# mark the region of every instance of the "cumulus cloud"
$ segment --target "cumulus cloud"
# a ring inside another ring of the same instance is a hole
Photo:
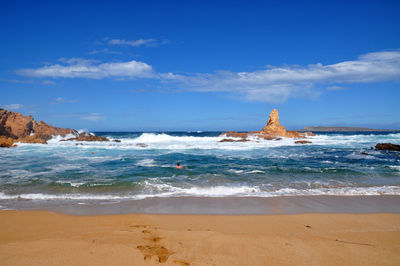
[[[16,72],[22,75],[34,77],[97,78],[114,78],[118,79],[133,78],[149,78],[158,79],[163,87],[170,89],[171,85],[179,90],[205,92],[223,92],[241,96],[244,99],[254,101],[277,102],[285,102],[288,98],[299,97],[317,97],[321,92],[321,88],[332,90],[345,89],[345,84],[358,83],[369,83],[389,81],[400,82],[400,50],[369,53],[360,56],[355,60],[345,61],[334,64],[324,65],[320,63],[304,66],[269,66],[264,69],[248,72],[221,71],[212,73],[196,73],[186,74],[164,73],[156,73],[151,66],[143,62],[132,61],[124,62],[103,63],[91,60],[79,59],[63,59],[64,65],[56,64],[34,69],[23,69]]]
[[[2,107],[7,110],[15,110],[20,109],[24,106],[21,104],[10,104],[6,105],[3,105]]]
[[[64,59],[59,60],[64,64],[52,64],[34,69],[22,69],[17,71],[17,74],[25,76],[43,78],[45,77],[50,78],[86,78],[97,79],[114,77],[125,78],[149,78],[153,76],[153,70],[151,66],[145,63],[136,61],[134,60],[126,62],[120,62],[100,63],[99,61],[76,58]]]
[[[45,80],[41,82],[42,84],[49,85],[53,85],[57,84],[53,81],[49,80]]]
[[[152,38],[148,39],[143,39],[133,40],[115,39],[111,39],[106,42],[110,45],[115,45],[130,46],[134,47],[145,46],[156,46],[157,44],[157,40]]]
[[[331,86],[326,89],[328,90],[347,90],[348,88],[347,87],[337,86]]]
[[[105,119],[105,116],[99,113],[89,113],[87,114],[83,114],[79,116],[78,117],[78,118],[89,121],[95,122],[100,121]]]
[[[120,54],[122,53],[118,51],[114,51],[107,48],[105,48],[98,50],[94,50],[87,53],[87,54],[91,55],[102,54]]]
[[[103,114],[99,113],[76,113],[72,114],[59,114],[55,116],[59,117],[68,118],[80,119],[93,122],[96,122],[104,120],[106,118]]]
[[[50,102],[53,104],[68,103],[75,103],[79,101],[75,99],[73,99],[73,100],[61,97],[58,97],[54,99]]]
[[[224,71],[213,73],[181,75],[176,75],[172,73],[161,75],[164,79],[175,83],[181,88],[194,91],[217,92],[231,92],[242,95],[248,100],[274,102],[282,102],[291,97],[312,97],[321,93],[315,88],[322,87],[329,87],[336,90],[340,86],[329,86],[334,84],[367,83],[389,81],[400,81],[400,51],[388,51],[371,53],[360,56],[357,60],[340,62],[335,64],[327,65],[322,65],[321,63],[305,66],[290,66],[278,67],[270,66],[263,70],[259,70],[251,72],[238,72]]]

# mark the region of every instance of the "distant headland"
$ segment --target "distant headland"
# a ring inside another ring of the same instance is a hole
[[[307,131],[316,132],[358,132],[356,131],[365,132],[391,132],[393,131],[400,132],[400,130],[388,129],[375,129],[359,127],[336,127],[318,126],[312,126],[308,127],[305,127],[301,130],[299,131],[304,132],[309,132]]]

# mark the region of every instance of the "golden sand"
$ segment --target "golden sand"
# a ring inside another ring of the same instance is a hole
[[[73,216],[43,211],[0,211],[0,265],[400,265],[400,214],[307,214],[285,215],[232,216],[192,215],[140,215],[136,214],[95,216]]]

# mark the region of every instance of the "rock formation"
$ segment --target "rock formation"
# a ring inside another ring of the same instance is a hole
[[[275,108],[270,114],[267,124],[262,130],[260,133],[263,135],[276,136],[286,137],[291,138],[301,138],[306,137],[307,132],[306,134],[297,132],[298,131],[287,131],[286,128],[279,123],[279,114],[278,112]]]
[[[400,151],[400,145],[389,143],[379,143],[378,144],[377,143],[375,147],[377,150],[381,150],[396,151]]]
[[[246,138],[244,138],[237,140],[233,139],[229,139],[225,138],[219,141],[220,142],[245,142],[250,141]]]
[[[1,136],[0,139],[0,147],[15,147],[16,145],[14,144],[15,140],[14,139],[3,136]]]
[[[109,141],[109,139],[105,137],[97,136],[91,133],[86,132],[82,132],[84,133],[81,133],[77,136],[73,138],[66,139],[61,141],[73,141],[71,140],[80,141]]]
[[[294,142],[296,143],[294,144],[304,144],[313,143],[311,141],[305,140],[299,140]]]
[[[262,139],[269,140],[281,140],[281,137],[294,138],[305,138],[308,136],[313,136],[314,134],[310,132],[302,133],[295,131],[287,131],[285,127],[280,125],[279,118],[279,113],[275,108],[270,114],[268,119],[267,124],[261,131],[249,132],[226,132],[221,134],[221,136],[236,138],[240,138],[245,140],[250,136],[254,136]],[[224,138],[224,142],[227,142],[228,140]]]
[[[13,147],[15,142],[34,143],[38,143],[47,144],[48,140],[57,135],[64,137],[71,134],[77,137],[68,140],[91,141],[110,141],[106,138],[102,137],[98,137],[92,134],[87,135],[85,134],[78,134],[77,130],[54,127],[42,121],[38,122],[34,120],[32,116],[25,116],[17,112],[8,111],[0,108],[0,147]]]
[[[279,114],[277,110],[275,108],[270,114],[269,119],[268,117],[267,125],[262,129],[261,133],[265,135],[272,135],[285,136],[287,133],[286,129],[284,126],[280,125],[279,118]]]

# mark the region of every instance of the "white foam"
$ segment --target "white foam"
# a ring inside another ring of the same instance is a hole
[[[136,164],[138,166],[150,167],[154,167],[157,166],[157,165],[153,159],[141,159],[143,160],[139,160]]]
[[[239,186],[224,186],[183,188],[175,187],[165,184],[150,184],[154,188],[148,193],[134,195],[130,194],[121,195],[115,194],[54,194],[32,193],[14,195],[6,194],[0,191],[0,200],[129,200],[135,200],[154,197],[185,197],[189,196],[202,197],[266,197],[289,196],[320,195],[348,196],[389,195],[400,195],[400,186],[394,186],[355,187],[328,188],[308,189],[283,188],[278,190],[263,191],[259,187]]]
[[[204,150],[243,150],[262,149],[286,146],[300,146],[295,143],[296,139],[284,138],[278,141],[274,140],[265,140],[252,136],[248,138],[252,141],[244,142],[219,142],[227,136],[217,136],[213,137],[205,136],[174,136],[163,133],[143,133],[137,137],[122,137],[118,139],[122,142],[101,142],[97,141],[93,142],[79,142],[79,147],[76,141],[61,141],[75,136],[71,134],[65,137],[57,136],[48,141],[49,146],[72,147],[77,147],[81,149],[94,149],[98,148],[109,149],[133,149],[137,150],[150,149],[179,150],[197,149]],[[343,148],[360,148],[364,149],[374,145],[379,142],[383,142],[400,143],[400,133],[381,135],[374,134],[366,135],[343,135],[339,134],[319,135],[308,137],[312,143],[306,146],[315,145]],[[379,151],[368,151],[369,156],[379,154]],[[32,145],[36,144],[21,144],[21,146]],[[372,159],[364,155],[363,159]],[[145,148],[140,144],[146,144]]]
[[[264,171],[260,170],[252,170],[245,173],[247,174],[251,174],[260,173],[264,173]]]
[[[395,169],[400,172],[400,165],[389,165],[389,168]]]

